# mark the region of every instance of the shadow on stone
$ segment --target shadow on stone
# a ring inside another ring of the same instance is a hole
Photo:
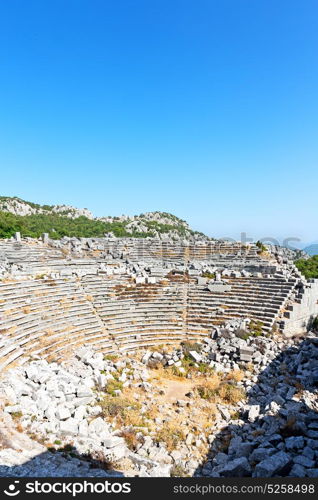
[[[39,454],[19,465],[5,466],[0,464],[0,477],[124,477],[123,473],[116,470],[116,466],[111,463],[107,458],[99,456],[84,455],[80,455],[74,447],[67,446],[62,450],[50,450]],[[8,449],[8,460],[10,453],[12,458],[15,462],[18,458],[18,452]]]
[[[196,469],[195,476],[219,477],[318,477],[318,337],[311,337],[304,340],[298,345],[289,348],[282,352],[259,374],[257,382],[248,392],[248,404],[242,404],[236,420],[232,420],[215,436],[205,461]]]

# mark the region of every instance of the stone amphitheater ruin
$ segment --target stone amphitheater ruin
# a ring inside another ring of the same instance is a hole
[[[41,240],[22,239],[18,233],[15,238],[0,241],[0,370],[2,374],[19,373],[31,362],[60,364],[86,349],[103,356],[131,354],[140,351],[150,353],[168,346],[177,350],[181,342],[202,342],[209,346],[215,337],[215,333],[232,325],[237,329],[246,330],[251,323],[256,324],[262,336],[278,335],[288,343],[288,339],[306,333],[310,328],[311,322],[318,314],[318,280],[305,280],[293,263],[293,253],[283,248],[267,246],[267,252],[262,252],[255,244],[230,243],[214,240],[192,242],[180,241],[164,241],[153,238],[140,239],[128,238],[66,238],[51,241],[45,233]],[[238,365],[225,353],[228,368]],[[247,352],[240,361],[254,361]],[[188,468],[193,474],[196,467]],[[156,474],[170,475],[161,471]]]
[[[1,336],[0,365],[2,369],[12,363],[23,362],[29,354],[62,359],[69,351],[83,345],[95,347],[101,352],[108,353],[144,347],[148,345],[173,343],[207,337],[214,325],[221,325],[231,319],[251,318],[262,322],[263,332],[269,332],[275,325],[286,334],[303,332],[317,312],[318,281],[308,282],[288,259],[275,248],[270,256],[261,257],[255,245],[216,243],[182,244],[164,243],[159,240],[66,239],[62,241],[41,242],[37,241],[0,241],[0,271],[2,279],[0,286],[0,326]],[[216,278],[211,280],[200,276],[205,272],[216,273]]]

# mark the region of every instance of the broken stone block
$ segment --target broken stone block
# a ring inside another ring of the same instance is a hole
[[[194,351],[189,351],[189,355],[193,358],[192,359],[198,363],[202,361],[202,357],[201,356],[198,352]]]
[[[60,422],[60,430],[61,434],[70,435],[77,435],[78,433],[78,425],[76,421],[72,418],[70,418],[66,420]]]
[[[258,463],[255,468],[254,475],[256,477],[272,477],[275,475],[283,473],[287,471],[290,466],[292,461],[290,455],[282,451],[274,454],[270,457]]]
[[[71,417],[71,414],[68,408],[61,406],[62,407],[58,407],[55,414],[56,414],[56,418],[57,418],[60,420],[65,420]]]
[[[239,357],[240,361],[243,361],[250,362],[252,359],[254,351],[254,349],[249,347],[242,347],[240,348]]]
[[[260,412],[260,405],[251,405],[248,414],[248,419],[250,422],[254,422],[259,416]]]
[[[226,465],[221,467],[218,472],[221,476],[226,477],[245,477],[250,476],[251,472],[251,467],[246,457],[242,457],[229,461]]]

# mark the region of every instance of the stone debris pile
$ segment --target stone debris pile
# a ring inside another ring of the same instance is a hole
[[[318,379],[318,336],[311,336],[298,344],[289,341],[289,347],[277,344],[272,353],[271,360],[260,372],[255,383],[251,378],[248,390],[248,405],[242,403],[237,423],[231,422],[225,430],[219,433],[212,444],[208,459],[197,474],[215,477],[249,476],[258,477],[290,476],[295,477],[318,477],[318,399],[317,395]]]
[[[68,366],[61,366],[56,363],[48,363],[43,360],[36,360],[23,367],[11,371],[10,376],[2,381],[0,385],[1,400],[6,402],[3,411],[5,415],[19,416],[19,425],[31,435],[40,437],[47,442],[63,445],[71,443],[78,456],[101,456],[106,460],[116,463],[126,458],[130,475],[149,476],[164,476],[169,475],[171,467],[151,459],[142,459],[129,450],[119,432],[114,429],[112,425],[99,416],[102,410],[98,403],[102,397],[99,390],[105,386],[109,380],[115,380],[111,373],[117,371],[112,362],[103,360],[103,355],[83,348]],[[148,378],[143,366],[138,366],[132,380],[138,380],[138,384],[144,385],[148,389],[147,383],[142,380]],[[2,471],[8,471],[6,461],[9,452],[0,450],[0,477]],[[18,466],[12,468],[12,474],[23,475],[25,471]],[[86,465],[83,470],[87,473],[90,464]],[[27,464],[26,471],[31,468],[33,464]],[[74,463],[80,463],[78,457]],[[126,374],[122,374],[123,380]]]
[[[0,475],[39,475],[38,471],[47,464],[48,475],[72,475],[77,463],[79,475],[99,475],[115,474],[149,476],[191,475],[221,477],[269,477],[280,476],[317,477],[318,453],[318,401],[317,397],[318,377],[318,337],[312,333],[305,339],[285,339],[280,336],[239,338],[242,324],[233,322],[226,328],[216,328],[202,344],[188,343],[169,352],[165,350],[146,351],[140,356],[106,356],[82,347],[75,357],[61,364],[38,359],[12,370],[2,378],[0,385],[1,400],[4,404],[2,416],[7,426],[14,426],[18,419],[20,435],[26,449],[18,460],[16,448],[9,444],[0,451]],[[226,403],[216,399],[214,415],[208,401],[197,396],[203,381],[215,376],[227,380],[239,373],[235,386],[243,392],[239,400]],[[172,370],[175,375],[191,365],[191,370],[183,374],[185,383],[192,384],[188,392],[172,401],[161,399],[167,395],[167,388],[155,382],[162,370]],[[126,397],[126,390],[132,391],[133,397],[129,412],[129,421],[118,426],[118,410],[111,419],[111,405],[105,414],[105,400],[115,403]],[[163,431],[170,426],[172,418],[180,418],[180,428],[174,428],[174,446],[169,448],[169,441],[164,441]],[[50,452],[41,445],[35,444],[33,453],[26,434],[46,444],[58,443],[65,451]],[[113,471],[103,471],[100,465],[92,469],[95,456],[115,464]],[[205,413],[207,417],[206,432],[193,430]],[[137,410],[138,418],[143,418],[143,430],[131,420]],[[196,379],[194,369],[205,374],[202,379]],[[151,419],[156,426],[155,430],[144,424]],[[153,405],[157,405],[158,413],[150,417]],[[196,416],[194,428],[188,426]],[[131,435],[136,440],[131,447]],[[159,429],[161,438],[156,438]]]
[[[209,338],[204,338],[201,344],[197,344],[200,352],[194,351],[189,352],[195,362],[207,364],[216,371],[225,373],[234,370],[238,370],[242,365],[246,368],[248,364],[252,363],[254,373],[257,373],[270,363],[281,351],[294,343],[294,340],[278,336],[274,338],[259,336],[253,336],[247,328],[253,321],[249,318],[242,320],[233,320],[228,322],[222,327],[214,327]],[[181,345],[180,349],[175,349],[171,353],[163,354],[157,352],[147,351],[143,356],[142,361],[149,366],[153,366],[159,362],[164,366],[181,366],[181,361],[184,357],[184,352]]]

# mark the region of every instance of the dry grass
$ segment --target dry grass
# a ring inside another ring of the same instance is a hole
[[[254,367],[253,363],[249,362],[246,366],[246,370],[251,372],[252,374],[254,371]]]
[[[241,400],[245,398],[245,393],[243,389],[235,386],[231,384],[222,384],[219,389],[218,392],[218,396],[221,400],[223,402],[230,404],[235,404]]]
[[[159,415],[159,413],[158,406],[154,404],[147,410],[148,411],[144,414],[146,418],[152,421],[154,421]]]
[[[215,375],[206,380],[196,388],[197,392],[201,398],[215,403],[219,403],[234,404],[241,400],[245,398],[245,393],[243,389],[239,387],[237,387],[235,383],[230,382],[226,380],[222,380],[218,375]]]
[[[8,309],[6,310],[2,313],[6,316],[10,315],[16,311],[16,309]]]
[[[23,415],[21,411],[16,411],[18,412],[12,412],[11,414],[11,418],[15,421],[20,419]]]
[[[17,432],[22,433],[24,432],[24,428],[22,427],[21,423],[18,423],[16,426],[16,428]]]
[[[232,381],[238,383],[236,382],[241,382],[244,378],[244,373],[242,370],[238,369],[239,370],[234,370],[228,374],[226,378],[228,381]]]
[[[171,475],[171,477],[189,477],[189,475],[181,465],[174,464],[172,468],[170,473]]]
[[[157,352],[157,351],[161,352],[164,351],[166,353],[170,352],[174,349],[171,346],[165,346],[162,344],[159,344],[150,346],[149,347],[147,350],[148,350],[152,352]],[[170,347],[170,351],[169,348],[169,347]]]
[[[37,442],[45,446],[47,445],[47,441],[44,437],[37,434],[33,432],[28,432],[28,437],[32,440]]]
[[[100,250],[93,250],[92,252],[91,250],[91,255],[95,257],[99,257],[101,255],[102,251]]]
[[[216,419],[218,413],[216,407],[215,403],[210,403],[205,406],[206,407],[201,407],[200,424],[201,429],[205,432],[209,430]]]
[[[154,438],[156,442],[161,443],[159,442],[164,442],[167,449],[170,452],[177,448],[178,444],[185,442],[185,435],[183,431],[180,427],[179,422],[168,422],[159,430],[158,430]]]
[[[104,360],[108,360],[114,362],[118,361],[119,357],[119,355],[117,354],[107,354],[104,356]]]
[[[123,437],[125,440],[127,446],[130,450],[135,452],[139,443],[139,441],[136,434],[136,431],[132,429],[128,430],[122,430],[120,434],[120,437]]]
[[[143,415],[140,413],[140,409],[131,408],[126,408],[122,413],[121,415],[121,419],[122,425],[129,427],[141,428],[146,427],[145,419]]]
[[[31,307],[29,306],[24,306],[22,310],[24,314],[29,314],[31,311]]]
[[[202,399],[210,400],[214,399],[216,392],[219,388],[221,383],[221,378],[217,375],[213,376],[215,377],[210,377],[209,379],[204,381],[204,382],[196,387],[196,389],[199,395]]]
[[[64,328],[59,331],[61,332],[69,332],[73,330],[74,330],[75,327],[73,325],[69,325]]]
[[[163,364],[158,364],[156,367],[151,369],[151,371],[153,375],[151,379],[153,381],[159,381],[163,379],[171,379],[171,380],[175,379],[179,379],[179,377],[178,376],[173,374],[172,370],[168,367],[166,368],[161,365]]]
[[[144,417],[140,414],[141,405],[137,402],[128,394],[116,396],[111,395],[107,394],[100,403],[100,405],[102,408],[101,416],[107,420],[115,418],[118,425],[122,427],[145,427]]]

